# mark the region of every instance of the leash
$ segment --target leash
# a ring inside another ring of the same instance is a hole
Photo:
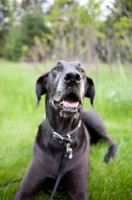
[[[66,153],[63,158],[61,164],[60,171],[57,178],[52,192],[50,198],[50,200],[52,200],[56,191],[58,186],[63,173],[66,163],[68,160],[69,159],[73,158],[72,157],[71,148],[70,149],[66,151]]]
[[[21,179],[10,181],[12,182],[7,182],[1,185],[0,186],[1,187],[6,187],[10,185],[21,181],[22,179],[21,177]]]
[[[66,148],[66,153],[65,153],[61,162],[60,170],[57,178],[52,192],[50,198],[50,200],[52,200],[56,191],[62,176],[66,163],[69,160],[67,159],[72,159],[73,155],[71,146],[72,142],[71,137],[75,135],[76,132],[81,125],[81,120],[79,120],[78,126],[73,130],[66,133],[62,136],[58,133],[54,131],[53,130],[51,126],[49,124],[45,118],[45,123],[48,128],[54,139],[55,140],[59,143],[64,145]]]

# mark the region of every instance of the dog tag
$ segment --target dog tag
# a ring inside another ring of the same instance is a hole
[[[69,157],[67,158],[72,159],[73,155],[72,152],[72,148],[70,148],[70,145],[72,144],[68,143],[66,145],[66,157]]]
[[[73,155],[72,152],[72,148],[68,148],[67,151],[69,153],[68,158],[71,159],[72,159]]]
[[[70,159],[72,159],[73,155],[71,152],[68,157]]]

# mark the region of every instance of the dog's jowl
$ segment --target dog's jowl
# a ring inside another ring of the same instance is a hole
[[[59,184],[68,194],[70,199],[75,200],[87,200],[87,177],[89,162],[89,152],[90,144],[95,142],[95,143],[102,139],[111,144],[105,157],[105,161],[107,162],[115,155],[116,147],[115,143],[110,138],[100,116],[93,110],[82,110],[84,98],[85,97],[89,98],[92,105],[94,104],[95,89],[93,81],[90,77],[87,76],[80,62],[69,62],[61,60],[55,64],[51,71],[43,74],[37,79],[36,86],[37,104],[38,106],[42,95],[46,95],[45,101],[46,117],[39,126],[38,131],[33,148],[33,157],[28,170],[22,181],[18,191],[14,197],[14,200],[32,200],[41,190],[45,190],[48,186],[52,190],[55,182],[60,171],[61,165],[65,156],[67,155],[67,160],[64,167]]]

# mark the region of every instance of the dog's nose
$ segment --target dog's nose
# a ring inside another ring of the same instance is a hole
[[[71,72],[67,73],[64,77],[64,82],[70,84],[76,84],[80,83],[81,79],[81,77],[79,73],[75,72]]]

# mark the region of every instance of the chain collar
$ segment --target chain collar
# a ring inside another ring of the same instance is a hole
[[[79,120],[79,122],[76,128],[71,131],[65,133],[64,136],[62,136],[58,133],[53,130],[49,123],[47,119],[45,119],[45,123],[48,128],[53,136],[54,139],[60,143],[72,143],[71,137],[73,137],[78,129],[79,127],[80,129],[81,124],[81,120]]]
[[[68,154],[68,158],[71,159],[73,155],[72,154],[72,148],[70,148],[71,144],[72,144],[72,140],[71,137],[73,137],[78,129],[79,127],[80,129],[81,124],[81,120],[79,120],[79,122],[76,128],[71,131],[65,133],[64,136],[62,136],[58,133],[53,130],[49,123],[47,119],[45,119],[45,123],[47,127],[50,131],[50,132],[52,135],[55,141],[56,140],[58,143],[63,144],[66,146],[66,152],[65,156],[67,157]]]

